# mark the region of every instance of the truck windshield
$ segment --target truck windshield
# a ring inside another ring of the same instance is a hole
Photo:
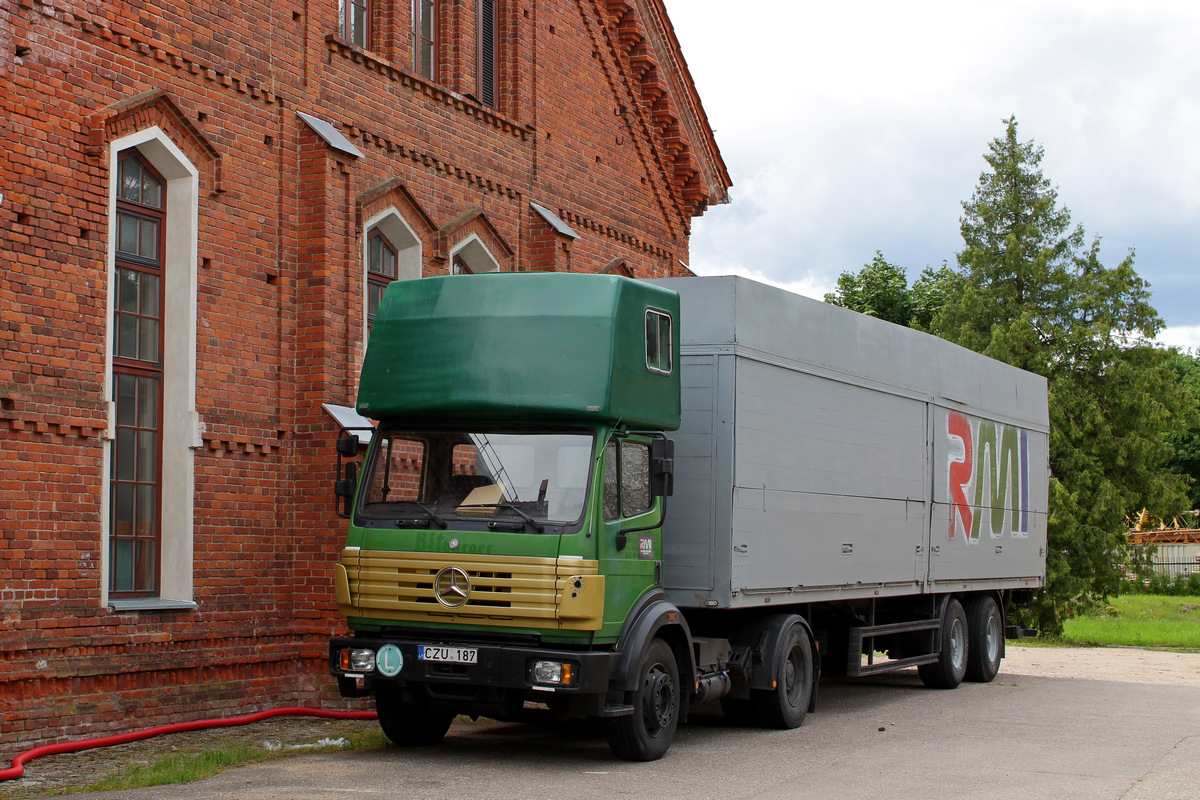
[[[455,527],[479,527],[510,531],[561,532],[561,528],[581,520],[592,463],[593,435],[585,432],[532,433],[503,431],[399,430],[380,428],[366,467],[367,478],[360,492],[359,517],[394,520],[403,527],[446,527],[452,519]]]

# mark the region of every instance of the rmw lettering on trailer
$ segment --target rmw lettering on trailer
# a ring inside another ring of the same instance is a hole
[[[946,431],[951,450],[947,460],[949,490],[952,504],[947,536],[953,540],[960,531],[967,544],[978,543],[985,527],[991,538],[1002,538],[1006,532],[1019,539],[1029,535],[1029,498],[1030,478],[1028,432],[1020,428],[991,421],[970,418],[958,412],[949,412]]]

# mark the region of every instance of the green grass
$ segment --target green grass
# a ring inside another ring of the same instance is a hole
[[[1130,594],[1113,598],[1110,606],[1099,609],[1094,613],[1069,620],[1065,623],[1064,638],[1075,643],[1200,650],[1200,597],[1186,597]]]
[[[236,744],[215,748],[192,754],[171,754],[150,763],[131,765],[93,784],[72,790],[82,792],[103,792],[171,784],[187,783],[211,777],[233,767],[300,754],[381,748],[388,743],[381,730],[377,729],[348,736],[346,745],[272,751],[259,746]]]
[[[136,764],[125,767],[117,773],[82,789],[87,792],[97,792],[121,790],[143,787],[190,782],[214,776],[230,767],[268,759],[278,754],[259,747],[236,745],[206,751],[196,754],[172,754],[147,764]]]

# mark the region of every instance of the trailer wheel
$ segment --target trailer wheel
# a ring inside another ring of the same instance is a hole
[[[966,615],[960,602],[952,598],[947,602],[941,624],[941,648],[939,660],[933,663],[921,665],[917,669],[925,687],[941,689],[955,689],[961,682],[966,672],[969,652],[968,627]]]
[[[610,719],[607,733],[610,747],[616,757],[633,761],[652,761],[661,758],[668,750],[673,740],[678,722],[682,700],[676,658],[665,641],[656,638],[650,642],[641,659],[638,672],[639,684],[633,699],[633,714]]]
[[[448,712],[432,711],[405,698],[403,690],[394,687],[376,689],[376,708],[380,725],[387,738],[399,746],[426,746],[441,743],[455,715]]]
[[[783,635],[778,662],[775,666],[774,689],[751,690],[750,699],[756,721],[764,727],[787,729],[799,727],[803,723],[809,706],[813,683],[813,671],[810,638],[805,627],[797,621]]]
[[[976,682],[992,682],[998,673],[1003,651],[1003,620],[1000,609],[994,598],[989,595],[981,595],[970,600],[967,607],[969,642],[966,679]]]

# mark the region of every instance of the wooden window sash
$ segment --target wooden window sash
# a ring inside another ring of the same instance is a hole
[[[119,174],[123,174],[126,163],[135,161],[157,181],[159,186],[159,207],[129,200],[118,190],[117,211],[136,217],[158,222],[157,241],[153,258],[127,253],[116,247],[113,280],[118,281],[124,270],[157,277],[156,316],[143,313],[140,281],[137,313],[119,310],[120,284],[116,288],[118,295],[114,308],[114,348],[118,347],[119,321],[122,314],[156,321],[156,359],[132,358],[113,352],[113,396],[118,437],[113,446],[110,492],[109,546],[110,550],[109,593],[122,597],[157,596],[161,583],[162,531],[162,484],[164,389],[164,370],[163,366],[165,285],[164,256],[166,225],[166,181],[135,149],[120,158]],[[135,399],[134,425],[122,424],[121,376],[132,376],[137,382],[136,397],[140,398],[142,378],[153,378],[156,388],[153,426],[141,424],[141,402]],[[130,485],[133,495],[134,527],[127,536],[118,532],[117,518],[122,489]],[[143,487],[152,487],[153,508],[152,533],[148,536],[138,534],[139,494]],[[153,475],[145,480],[141,475],[138,439],[143,432],[154,432]],[[134,439],[133,480],[121,478],[120,445],[123,430]],[[120,543],[130,540],[132,589],[117,589],[117,581],[124,571],[118,562]],[[141,543],[150,543],[152,564],[140,563]],[[141,356],[141,331],[139,323],[138,355]]]

